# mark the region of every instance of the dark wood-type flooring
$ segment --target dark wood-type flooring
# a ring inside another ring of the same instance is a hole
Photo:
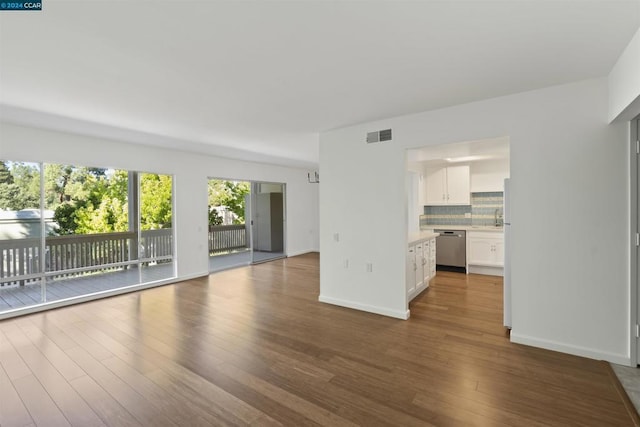
[[[4,426],[86,426],[242,425],[483,426],[625,426],[633,423],[604,363],[510,343],[501,324],[502,279],[495,277],[439,272],[428,290],[411,303],[411,320],[403,321],[319,303],[318,254],[312,254],[222,272],[203,278],[0,322],[0,425]]]

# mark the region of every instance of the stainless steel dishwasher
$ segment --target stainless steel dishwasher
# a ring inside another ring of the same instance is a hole
[[[436,239],[436,264],[438,268],[443,267],[450,270],[466,272],[466,231],[462,230],[441,230],[436,229],[433,231],[440,234]]]

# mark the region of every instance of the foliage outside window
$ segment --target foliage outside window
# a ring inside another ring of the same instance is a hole
[[[209,218],[209,225],[218,225],[245,224],[246,198],[250,191],[250,183],[242,181],[230,181],[226,180],[210,179],[208,184]],[[226,211],[230,213],[229,217],[230,219],[226,221],[220,213]]]
[[[53,211],[54,231],[48,234],[57,235],[89,234],[115,232],[124,232],[129,230],[128,171],[57,164],[44,164],[44,209]],[[40,173],[37,164],[1,161],[0,166],[0,210],[15,211],[37,208],[40,203]],[[172,176],[141,172],[140,177],[140,225],[142,230],[172,228]]]

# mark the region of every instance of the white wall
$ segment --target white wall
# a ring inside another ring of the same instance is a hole
[[[608,76],[609,88],[609,121],[617,120],[622,121],[628,121],[640,114],[640,29],[639,29],[621,55]]]
[[[406,209],[405,177],[407,148],[506,136],[510,138],[510,169],[512,185],[512,217],[513,341],[621,363],[629,362],[629,348],[628,153],[628,124],[608,125],[608,99],[606,78],[565,85],[331,131],[321,135],[320,155],[323,180],[320,195],[321,301],[404,318],[407,314],[407,300],[405,295]],[[394,136],[392,142],[367,145],[364,140],[367,132],[392,127]],[[373,273],[365,272],[365,262],[373,262]],[[340,232],[340,242],[331,238],[334,232]],[[350,268],[343,268],[343,259],[350,259]]]
[[[178,279],[208,274],[207,235],[207,177],[212,176],[286,183],[287,219],[286,238],[287,252],[290,256],[306,252],[318,250],[318,185],[307,183],[307,170],[240,161],[125,143],[60,132],[0,123],[0,159],[68,163],[87,166],[120,168],[150,172],[173,174],[176,188],[174,222],[176,231]]]

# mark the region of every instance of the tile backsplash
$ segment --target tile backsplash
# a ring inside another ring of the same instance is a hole
[[[503,213],[503,192],[479,192],[475,193],[471,193],[471,205],[441,206],[424,206],[424,214],[420,218],[420,224],[421,228],[425,228],[434,225],[494,226],[496,221],[496,210],[500,221],[501,221]]]
[[[472,220],[471,216],[472,210],[472,205],[458,205],[454,206],[424,206],[424,215],[420,217],[420,226],[439,225],[472,225]]]

